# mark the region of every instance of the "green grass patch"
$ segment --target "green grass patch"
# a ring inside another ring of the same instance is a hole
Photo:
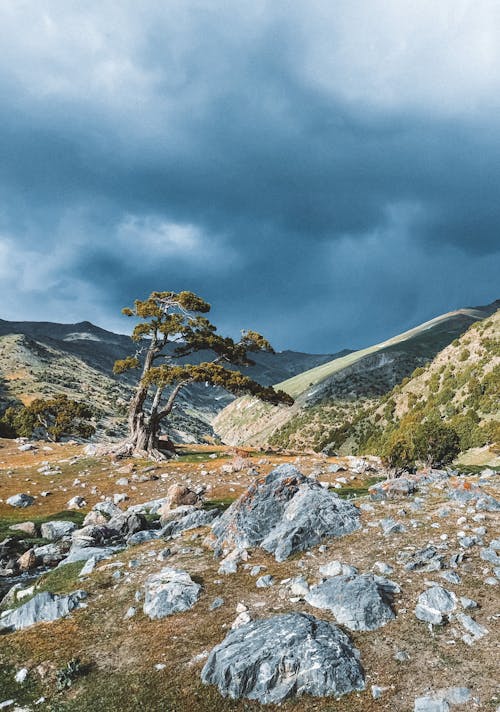
[[[236,499],[236,497],[223,497],[221,498],[206,500],[203,504],[203,509],[210,510],[217,508],[224,512]]]
[[[41,688],[38,683],[38,676],[32,673],[28,675],[24,683],[20,684],[15,681],[15,675],[21,666],[16,668],[3,662],[0,665],[0,702],[9,699],[14,699],[18,706],[30,705],[40,698],[43,693]]]
[[[385,477],[372,477],[367,479],[362,486],[349,486],[347,485],[339,489],[333,488],[329,488],[340,497],[344,499],[353,499],[367,495],[370,487],[378,482],[385,480]]]
[[[0,517],[0,541],[6,538],[21,540],[33,545],[41,545],[49,542],[40,537],[31,537],[24,532],[10,529],[11,526],[19,523],[28,521],[33,522],[39,528],[41,524],[51,521],[71,521],[79,527],[81,527],[86,514],[81,511],[69,510],[41,516],[29,516],[29,512],[25,509],[21,509],[9,516]]]
[[[199,451],[188,451],[178,450],[177,462],[198,463],[207,461],[210,461],[210,455],[216,455],[217,459],[222,458],[227,458],[228,454],[226,453],[209,450],[201,452]]]

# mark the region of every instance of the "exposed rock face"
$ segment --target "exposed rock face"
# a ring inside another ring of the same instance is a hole
[[[144,613],[152,619],[160,619],[178,612],[190,609],[197,601],[202,587],[193,581],[187,572],[166,567],[158,573],[151,575],[146,579],[145,588]]]
[[[292,465],[282,465],[274,470],[264,479],[257,479],[248,489],[213,525],[212,530],[216,538],[214,549],[218,556],[225,550],[242,549],[258,545],[274,555],[277,561],[283,561],[292,553],[306,549],[319,543],[324,537],[341,536],[360,528],[358,509],[351,504],[333,495],[315,481],[305,477]]]
[[[432,586],[419,596],[415,611],[415,615],[419,620],[433,624],[440,625],[444,623],[447,615],[456,608],[456,595],[440,586]]]
[[[9,497],[6,501],[7,504],[13,507],[20,508],[25,508],[30,506],[35,502],[34,497],[24,493],[20,493]]]
[[[384,625],[395,617],[392,607],[392,595],[400,589],[396,584],[373,574],[363,574],[361,575],[338,575],[312,587],[305,597],[306,601],[311,605],[318,608],[330,610],[335,616],[338,622],[352,630],[374,630]]]
[[[77,525],[70,521],[61,521],[55,520],[41,524],[41,536],[45,539],[55,541],[69,535],[77,529]]]
[[[85,591],[79,590],[67,595],[59,595],[48,592],[43,592],[36,595],[33,599],[13,610],[9,611],[5,615],[0,618],[0,629],[5,631],[18,630],[31,626],[39,622],[49,622],[65,616],[81,606],[81,602],[85,599],[87,595]]]
[[[203,683],[216,685],[223,696],[234,698],[246,698],[265,703],[278,703],[287,698],[304,694],[338,697],[352,691],[364,689],[365,683],[358,652],[353,646],[348,636],[333,624],[305,614],[290,613],[248,623],[230,632],[224,640],[212,650],[201,674]]]
[[[111,537],[111,532],[106,526],[101,527],[89,525],[80,529],[75,529],[72,533],[72,546],[75,548],[79,548],[101,546],[105,544]]]

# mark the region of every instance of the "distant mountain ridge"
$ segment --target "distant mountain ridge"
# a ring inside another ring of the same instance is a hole
[[[123,429],[124,404],[129,399],[138,375],[132,372],[116,378],[112,371],[115,360],[134,353],[135,345],[129,336],[114,333],[86,321],[70,324],[47,322],[6,321],[0,319],[0,386],[0,408],[17,401],[29,402],[32,398],[63,392],[74,398],[91,398],[104,414],[106,434],[120,433]],[[173,435],[179,439],[189,439],[191,432],[198,440],[214,436],[210,422],[218,412],[235,398],[221,389],[206,388],[202,385],[195,385],[182,391],[173,419],[174,427]],[[259,353],[254,355],[255,365],[244,369],[247,374],[265,386],[331,360],[334,354],[311,354],[289,351],[274,353]],[[186,360],[211,360],[214,355],[208,352],[200,352]]]

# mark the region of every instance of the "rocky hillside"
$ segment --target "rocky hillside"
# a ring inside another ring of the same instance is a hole
[[[297,398],[293,408],[272,409],[251,398],[242,398],[231,404],[216,417],[213,428],[223,441],[231,444],[270,445],[295,449],[320,449],[333,440],[345,453],[356,451],[359,445],[356,439],[351,437],[352,423],[362,418],[365,412],[376,407],[380,400],[405,378],[409,377],[416,368],[423,367],[444,348],[465,332],[470,325],[493,314],[499,306],[499,301],[487,306],[463,309],[443,315],[381,343],[333,360],[276,385]]]
[[[74,324],[61,324],[49,322],[11,322],[0,319],[0,410],[15,402],[27,403],[38,397],[46,397],[62,392],[72,398],[90,400],[99,415],[101,426],[98,436],[114,437],[123,434],[125,403],[129,400],[135,381],[136,373],[128,373],[116,378],[112,372],[114,361],[133,352],[133,344],[128,336],[112,333],[87,321]],[[234,397],[222,390],[196,385],[182,392],[170,423],[170,434],[177,442],[200,441],[214,436],[211,421],[216,413],[232,401]],[[331,360],[332,354],[319,355],[285,351],[274,354],[260,353],[255,355],[255,365],[246,369],[247,374],[265,386]],[[212,359],[212,354],[201,352],[195,356],[199,361]]]

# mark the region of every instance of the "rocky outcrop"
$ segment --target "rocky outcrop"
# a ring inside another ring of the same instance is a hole
[[[359,528],[359,512],[356,507],[331,493],[315,481],[306,477],[291,465],[282,465],[274,470],[265,478],[258,478],[248,489],[213,525],[212,530],[215,537],[214,548],[217,555],[232,550],[258,546],[275,555],[276,561],[283,561],[293,552],[305,550],[317,544],[325,537],[343,536]]]
[[[26,603],[13,610],[8,611],[0,619],[0,631],[8,631],[19,630],[28,627],[40,622],[49,622],[65,616],[81,606],[83,601],[87,596],[85,591],[79,590],[67,595],[59,595],[48,592],[39,593]]]
[[[340,696],[356,690],[364,690],[365,683],[358,652],[353,646],[349,637],[333,624],[305,614],[289,613],[262,620],[252,621],[231,631],[223,641],[211,651],[201,675],[203,683],[216,685],[223,696],[236,699],[245,698],[265,703],[278,703],[287,698],[304,694],[316,696]]]
[[[368,631],[377,629],[396,617],[392,607],[393,594],[399,591],[399,587],[391,581],[372,574],[361,575],[338,575],[312,587],[305,597],[306,601],[312,606],[331,611],[339,623],[354,631]]]

